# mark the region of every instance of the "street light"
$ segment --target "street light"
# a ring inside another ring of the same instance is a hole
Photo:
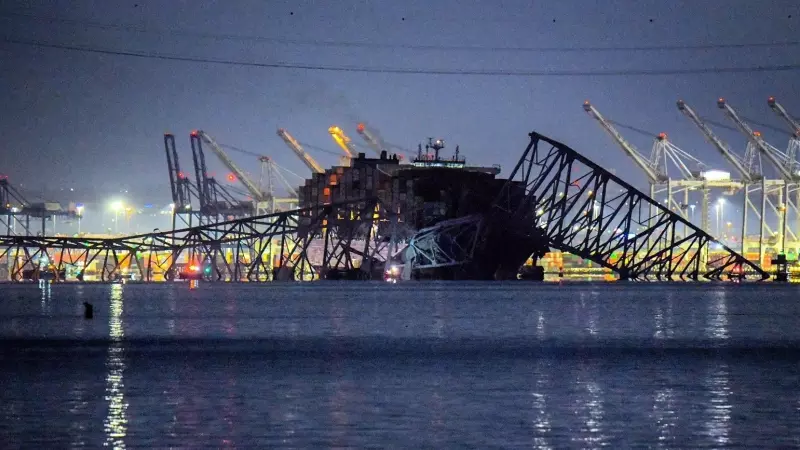
[[[78,234],[82,233],[81,232],[81,222],[82,214],[84,209],[84,205],[80,203],[76,205],[76,209],[78,224]]]
[[[724,220],[724,206],[727,201],[723,198],[719,198],[716,205],[717,213],[717,225],[716,223],[717,233],[718,237],[721,233],[721,227],[720,223]]]
[[[114,217],[115,227],[115,234],[118,234],[118,215],[120,211],[124,209],[124,204],[120,201],[114,201],[111,206],[114,211],[115,215]]]

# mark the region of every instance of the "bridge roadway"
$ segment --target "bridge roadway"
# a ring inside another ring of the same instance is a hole
[[[216,281],[239,281],[308,280],[324,277],[331,270],[357,271],[368,277],[381,272],[389,254],[394,255],[402,243],[396,238],[397,218],[387,213],[394,210],[373,197],[358,201],[329,204],[189,228],[110,239],[15,236],[0,236],[0,276],[15,281],[46,277],[62,280],[69,278],[86,281],[90,272],[95,272],[97,281],[110,281],[133,272],[142,281],[171,280],[187,269],[205,279]],[[520,223],[534,222],[546,235],[550,248],[578,256],[611,270],[622,280],[764,280],[770,276],[759,266],[566,145],[534,132],[530,134],[530,141],[493,206],[495,213],[501,213]],[[466,263],[472,255],[466,252],[457,256],[462,260],[441,260],[441,253],[403,262],[413,266]],[[474,233],[488,233],[485,227],[477,226]],[[311,257],[312,249],[321,249],[321,255]]]

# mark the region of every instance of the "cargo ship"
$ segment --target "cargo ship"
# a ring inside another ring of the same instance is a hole
[[[421,234],[434,232],[429,244],[442,248],[463,247],[464,243],[453,239],[474,239],[479,241],[467,258],[440,265],[416,264],[408,252],[384,256],[392,260],[388,264],[374,264],[369,278],[386,277],[385,266],[392,276],[392,266],[403,267],[406,279],[450,279],[475,280],[516,278],[520,269],[531,256],[538,259],[546,245],[541,230],[519,218],[503,218],[501,213],[493,209],[493,204],[502,190],[508,188],[508,180],[499,178],[501,167],[496,165],[490,167],[468,166],[457,145],[452,156],[446,157],[441,154],[446,145],[443,140],[430,138],[424,147],[420,144],[415,158],[404,165],[399,158],[384,151],[378,158],[368,158],[362,152],[350,161],[350,165],[334,167],[313,176],[298,190],[300,207],[376,197],[397,215],[397,224],[393,232],[396,240],[409,243]],[[456,238],[444,232],[437,234],[437,227],[443,230],[453,223],[463,222],[466,218],[481,220],[481,230]],[[327,278],[352,278],[363,275],[339,273],[328,273]],[[525,193],[521,185],[517,190],[518,197]]]

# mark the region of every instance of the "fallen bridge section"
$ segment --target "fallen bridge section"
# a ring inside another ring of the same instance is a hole
[[[125,278],[140,281],[168,281],[180,278],[216,281],[316,280],[330,272],[383,272],[389,242],[382,237],[390,227],[389,219],[375,211],[385,211],[376,198],[368,199],[324,205],[182,229],[109,239],[27,236],[0,236],[0,264],[8,272],[2,275],[4,280],[19,281],[46,279],[108,282]]]
[[[530,134],[530,141],[494,206],[521,224],[532,220],[546,232],[550,247],[574,254],[611,269],[623,280],[698,280],[705,279],[766,280],[770,274],[669,209],[566,145],[534,132]],[[713,245],[714,257],[709,257]],[[520,203],[519,195],[525,195]]]

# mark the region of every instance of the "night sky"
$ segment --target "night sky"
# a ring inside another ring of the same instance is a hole
[[[444,137],[451,152],[457,143],[470,164],[501,164],[507,174],[528,142],[527,133],[534,130],[562,141],[644,189],[645,178],[580,106],[587,98],[609,119],[656,133],[666,131],[676,145],[719,167],[723,161],[674,105],[680,97],[704,116],[728,124],[714,100],[723,95],[744,116],[781,128],[783,124],[767,107],[766,98],[773,94],[795,116],[800,112],[800,1],[662,0],[461,1],[447,0],[367,1],[81,1],[0,1],[1,56],[0,95],[4,109],[0,123],[0,172],[27,188],[129,190],[144,201],[170,203],[162,133],[176,133],[184,166],[190,168],[189,131],[200,128],[224,143],[272,156],[279,164],[303,176],[309,172],[274,133],[283,126],[300,141],[335,150],[327,130],[330,125],[341,125],[357,143],[356,122],[367,121],[389,142],[413,149],[428,137]],[[247,62],[450,71],[537,72],[538,76],[396,74],[248,67],[98,54],[15,44],[8,40]],[[669,74],[675,70],[797,65],[796,70],[725,73]],[[590,51],[579,48],[660,47],[776,43],[784,45],[732,48]],[[747,141],[736,132],[713,128],[741,154]],[[622,128],[627,138],[649,155],[652,139]],[[764,135],[778,148],[785,149],[788,136],[765,128]],[[255,158],[232,152],[233,159],[257,175]],[[326,167],[335,163],[334,155],[311,152]],[[221,180],[227,172],[211,155],[212,169]],[[626,71],[668,72],[660,75],[629,75]],[[597,75],[605,71],[619,72],[613,76]]]

